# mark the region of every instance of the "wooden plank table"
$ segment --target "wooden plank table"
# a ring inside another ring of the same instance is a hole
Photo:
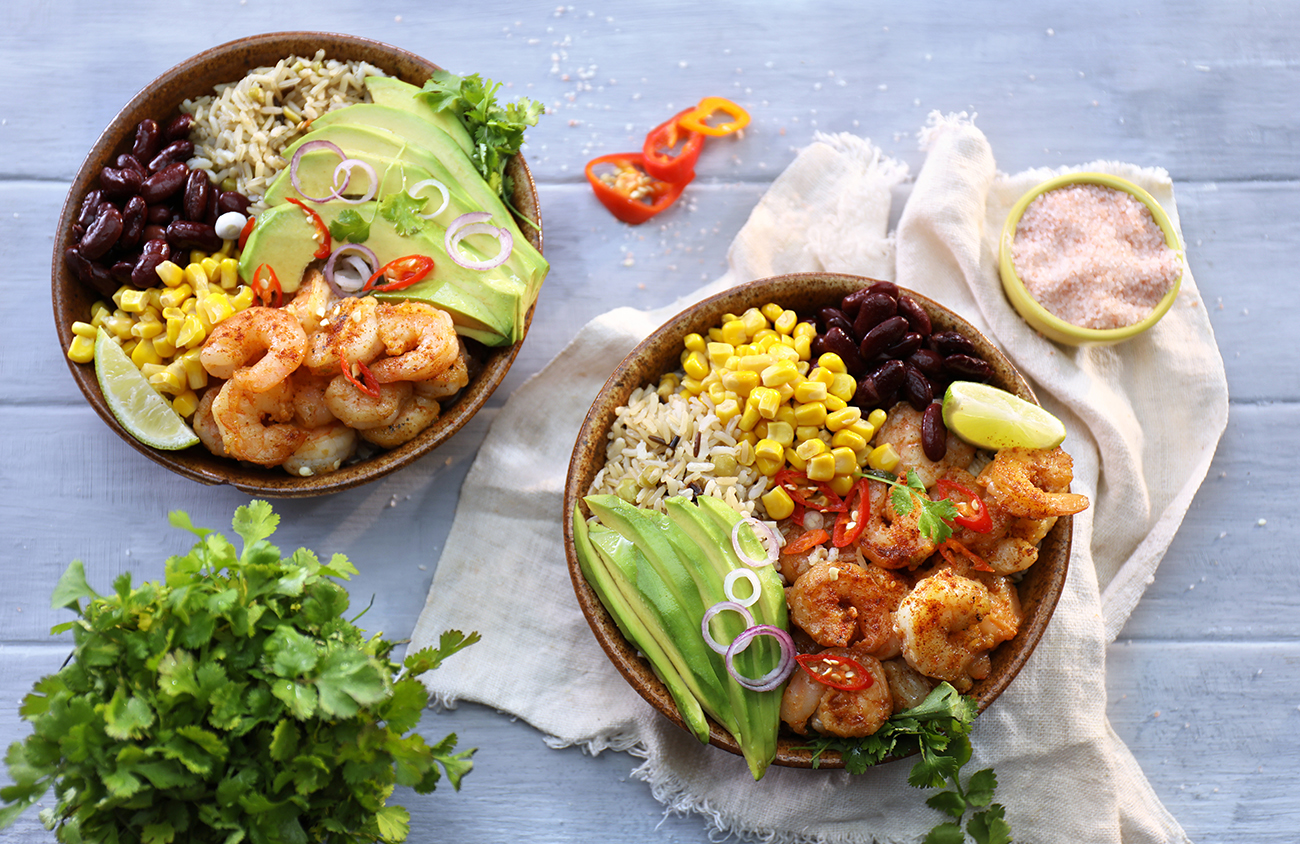
[[[1253,844],[1295,841],[1300,819],[1300,634],[1296,520],[1286,515],[1296,464],[1292,435],[1300,424],[1300,362],[1294,332],[1300,313],[1293,277],[1300,216],[1300,93],[1295,81],[1300,10],[1290,3],[1138,4],[1111,1],[1049,8],[976,0],[960,4],[771,3],[433,4],[291,0],[228,3],[49,0],[0,11],[0,54],[11,78],[0,93],[0,281],[12,304],[0,313],[0,428],[0,558],[6,583],[0,602],[0,744],[25,736],[16,705],[35,679],[58,668],[69,646],[48,631],[68,615],[48,609],[50,591],[69,560],[83,559],[93,583],[105,587],[120,572],[155,578],[166,556],[189,548],[187,536],[165,526],[167,510],[185,508],[199,525],[224,529],[245,495],[163,474],[105,427],[76,392],[57,343],[46,299],[52,232],[71,179],[91,143],[122,105],[161,71],[210,46],[253,33],[297,29],[347,32],[393,43],[461,73],[477,71],[549,106],[525,151],[540,189],[551,272],[518,363],[487,409],[439,452],[375,484],[323,499],[280,502],[280,545],[349,554],[362,571],[349,588],[359,606],[375,597],[366,625],[396,638],[409,634],[426,595],[466,471],[493,415],[513,388],[560,351],[579,325],[615,304],[656,307],[725,270],[727,245],[767,186],[816,132],[857,132],[919,170],[916,134],[931,111],[975,113],[1004,171],[1109,159],[1166,167],[1174,178],[1188,254],[1225,359],[1232,398],[1230,421],[1209,475],[1145,596],[1107,657],[1108,715],[1192,840]],[[413,813],[411,841],[709,841],[704,819],[663,815],[626,754],[550,750],[532,727],[477,705],[426,715],[421,730],[431,737],[453,730],[479,752],[463,789],[401,800]],[[685,201],[647,226],[617,224],[593,199],[581,168],[594,155],[636,148],[651,125],[709,93],[731,97],[751,110],[755,122],[742,141],[709,145]],[[0,835],[0,842],[52,841],[32,812]]]

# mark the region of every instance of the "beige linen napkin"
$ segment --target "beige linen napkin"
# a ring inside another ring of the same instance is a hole
[[[1145,338],[1108,350],[1065,350],[1026,329],[1002,298],[997,280],[996,243],[1003,218],[1019,194],[1049,173],[998,176],[988,143],[968,118],[933,118],[922,139],[929,154],[900,218],[896,239],[886,231],[892,190],[907,176],[903,167],[853,135],[818,137],[774,183],[732,245],[729,272],[690,300],[762,274],[823,269],[892,279],[946,303],[987,332],[1030,378],[1040,399],[1065,420],[1076,470],[1075,489],[1089,494],[1094,506],[1076,518],[1070,576],[1049,630],[1019,678],[976,722],[971,770],[993,765],[1016,839],[1040,842],[1172,842],[1187,841],[1105,719],[1104,651],[1135,603],[1179,524],[1226,424],[1227,388],[1205,309],[1189,274],[1174,310]],[[571,445],[590,402],[616,362],[650,331],[689,302],[680,301],[652,313],[618,309],[591,321],[553,362],[518,389],[502,409],[470,470],[425,609],[412,636],[414,648],[433,642],[449,626],[483,633],[471,660],[453,661],[424,678],[440,703],[474,700],[523,717],[557,746],[628,749],[646,760],[636,771],[670,811],[701,813],[716,829],[778,842],[914,842],[942,819],[906,781],[909,761],[886,764],[861,775],[774,767],[756,784],[740,758],[700,744],[647,706],[611,667],[575,605],[561,543],[561,501]],[[1145,185],[1178,223],[1169,179],[1164,172],[1097,163]],[[483,556],[480,542],[487,536],[510,538]],[[490,607],[465,595],[498,595]],[[1175,404],[1162,400],[1161,393],[1188,397]]]

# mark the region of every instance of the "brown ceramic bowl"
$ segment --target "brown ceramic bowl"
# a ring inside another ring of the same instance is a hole
[[[423,58],[393,46],[350,35],[310,32],[286,32],[253,36],[218,46],[184,61],[149,84],[124,107],[95,143],[73,181],[56,230],[52,269],[53,312],[62,349],[69,348],[73,321],[88,321],[91,303],[103,297],[77,279],[64,264],[63,251],[75,242],[71,232],[83,197],[97,185],[99,171],[118,155],[129,151],[137,124],[147,116],[163,122],[176,114],[183,100],[209,93],[218,84],[236,81],[255,67],[271,65],[289,55],[311,56],[323,48],[327,59],[363,60],[407,82],[421,86],[438,66]],[[305,497],[341,491],[381,477],[430,452],[456,433],[482,406],[505,377],[523,340],[507,347],[489,348],[470,341],[471,352],[478,362],[478,372],[432,426],[410,442],[329,474],[295,478],[278,468],[264,468],[213,456],[202,446],[171,452],[152,449],[133,439],[113,416],[98,387],[93,364],[69,363],[74,380],[104,422],[141,453],[173,472],[206,484],[229,484],[251,494],[280,497]],[[534,225],[519,226],[539,252],[542,248],[541,218],[534,181],[521,154],[508,165],[514,183],[513,206]]]
[[[606,437],[615,417],[615,412],[638,386],[656,382],[663,373],[678,369],[685,335],[718,325],[723,314],[736,313],[773,301],[808,317],[824,306],[837,305],[847,293],[872,283],[871,279],[837,274],[807,273],[775,277],[744,284],[692,306],[652,333],[622,361],[601,389],[585,419],[571,459],[564,501],[564,514],[573,513],[605,460]],[[1071,540],[1072,520],[1069,516],[1061,518],[1041,544],[1038,562],[1027,570],[1018,588],[1025,620],[1016,636],[992,652],[992,673],[968,693],[977,699],[980,712],[990,705],[1021,670],[1045,631],[1065,582]],[[570,518],[563,518],[568,565],[578,602],[597,639],[618,671],[650,704],[681,727],[686,728],[669,693],[634,647],[627,642],[583,575],[575,554]],[[970,338],[995,372],[992,383],[1036,404],[1029,386],[997,348],[958,315],[924,296],[906,291],[927,309],[935,330],[958,330]],[[813,767],[812,755],[805,748],[809,740],[782,727],[774,764],[791,767]],[[741,751],[731,734],[710,719],[710,743],[738,755]],[[822,754],[817,767],[842,768],[844,763],[838,751]]]

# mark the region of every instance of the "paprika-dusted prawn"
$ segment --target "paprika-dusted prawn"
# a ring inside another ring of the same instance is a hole
[[[219,429],[224,447],[230,457],[267,466],[277,466],[293,454],[306,438],[307,431],[292,422],[294,415],[291,384],[284,379],[266,391],[258,392],[247,389],[234,379],[224,384],[212,402],[211,414]]]
[[[908,584],[892,572],[875,566],[862,567],[844,560],[834,561],[821,560],[815,563],[794,582],[787,593],[787,603],[792,620],[822,646],[843,647],[854,644],[877,658],[897,655],[899,647],[893,624],[893,613],[909,590]]]
[[[239,311],[215,326],[200,351],[200,361],[206,371],[215,378],[236,381],[241,387],[254,392],[265,392],[283,382],[304,360],[307,336],[295,317],[280,309],[258,306]]]
[[[434,378],[449,368],[457,358],[460,348],[451,318],[446,312],[422,302],[408,301],[395,304],[379,303],[377,312],[378,332],[388,356],[377,360],[371,368],[376,380],[381,384],[399,381],[423,381]]]

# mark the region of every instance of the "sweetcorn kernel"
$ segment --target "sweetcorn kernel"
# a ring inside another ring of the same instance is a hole
[[[704,352],[706,349],[706,341],[699,333],[690,333],[684,339],[684,345],[687,350],[693,352]]]
[[[744,326],[747,336],[752,339],[761,330],[768,327],[767,319],[763,315],[757,308],[751,308],[741,315],[740,319]]]
[[[195,288],[188,282],[174,287],[168,287],[163,289],[159,296],[159,303],[162,310],[180,306],[184,301],[192,296]]]
[[[152,340],[142,339],[135,346],[130,353],[130,357],[138,368],[147,363],[161,364],[163,362],[162,357],[154,350],[154,344]]]
[[[843,475],[837,474],[828,484],[834,492],[842,497],[847,497],[851,492],[856,480],[854,476],[850,474]]]
[[[794,503],[784,488],[778,485],[774,487],[760,498],[770,519],[778,520],[787,518],[794,513]]]
[[[785,459],[786,463],[796,470],[801,472],[805,470],[808,462],[798,454],[795,448],[788,446],[785,450]]]
[[[747,401],[745,405],[738,423],[739,427],[742,431],[749,432],[753,431],[757,425],[762,419],[757,407]]]
[[[184,269],[170,260],[167,260],[160,263],[156,268],[156,273],[163,284],[167,287],[172,288],[177,287],[185,281]]]
[[[814,457],[829,452],[828,445],[819,438],[810,438],[800,442],[795,451],[803,460],[810,461]]]
[[[797,335],[795,337],[794,349],[802,360],[808,360],[811,356],[811,338],[806,336],[801,337]]]
[[[740,346],[748,341],[744,323],[737,319],[725,322],[721,327],[721,341],[728,343],[734,346]]]
[[[867,441],[859,434],[850,429],[846,428],[834,433],[831,440],[832,449],[844,447],[851,449],[859,461],[865,455],[867,447]]]
[[[811,402],[798,405],[795,409],[795,416],[797,424],[803,426],[823,426],[827,419],[827,411],[824,403],[816,402]]]
[[[828,452],[812,456],[808,459],[807,466],[804,471],[810,480],[819,481],[831,481],[835,476],[835,458]]]
[[[734,398],[727,398],[717,404],[715,411],[720,421],[725,424],[741,413],[740,403]]]
[[[760,385],[760,377],[759,373],[747,370],[724,370],[721,376],[721,382],[728,389],[742,396],[748,396],[752,390]]]
[[[222,259],[219,266],[219,283],[222,288],[226,290],[232,290],[239,284],[238,267],[238,263],[235,259],[227,257]]]
[[[864,420],[859,421],[850,425],[844,430],[852,432],[862,437],[865,442],[869,443],[874,436],[876,431],[875,427],[870,423]]]
[[[868,455],[867,464],[870,468],[890,472],[894,471],[898,466],[900,459],[892,444],[886,443],[872,450]]]
[[[706,346],[705,352],[711,365],[716,367],[725,366],[727,360],[733,356],[735,352],[734,346],[725,343],[713,342],[708,342]]]
[[[747,402],[754,406],[762,417],[769,420],[775,418],[777,411],[781,404],[780,394],[776,390],[765,387],[757,387],[749,393]]]
[[[251,286],[247,285],[241,285],[231,300],[237,311],[245,310],[253,304],[255,294]]]
[[[760,460],[784,461],[784,449],[781,444],[771,439],[764,438],[759,440],[755,448],[755,455]]]
[[[793,385],[801,378],[792,361],[786,360],[778,360],[761,371],[760,376],[764,385],[770,387],[779,387],[785,385]]]
[[[823,402],[829,412],[838,412],[849,406],[846,401],[834,395],[828,395]]]
[[[702,350],[692,350],[687,353],[682,363],[683,369],[688,377],[700,380],[710,373],[710,368],[709,363]]]
[[[67,357],[75,363],[90,363],[94,357],[94,338],[79,333],[74,335],[67,352]]]
[[[766,423],[766,437],[784,446],[788,446],[794,444],[795,434],[795,429],[787,423],[774,420]]]
[[[74,321],[71,326],[71,330],[74,335],[79,336],[87,337],[93,340],[97,334],[97,329],[95,325],[89,323],[78,321]]]
[[[180,415],[187,418],[193,415],[196,411],[200,401],[199,397],[194,390],[186,390],[176,396],[172,403],[172,408]]]
[[[858,384],[854,378],[846,373],[836,373],[829,387],[829,392],[833,395],[845,401],[851,400],[856,393]]]
[[[805,379],[796,386],[794,399],[800,403],[817,402],[824,401],[828,394],[825,384],[820,381],[811,379]]]
[[[779,315],[772,319],[775,330],[784,335],[790,335],[798,322],[797,314],[792,310],[787,310],[782,311]]]
[[[817,365],[834,373],[843,373],[847,372],[847,368],[842,358],[837,354],[833,352],[825,352],[817,359]]]
[[[829,452],[833,457],[836,475],[850,475],[858,469],[858,461],[857,456],[853,449],[841,446],[833,448]]]
[[[868,413],[867,421],[872,425],[875,430],[879,430],[883,425],[887,419],[887,413],[883,409],[877,408]]]
[[[142,313],[148,305],[147,291],[131,289],[122,289],[115,294],[114,299],[120,309],[127,313]]]
[[[804,321],[796,324],[792,332],[796,339],[802,338],[811,341],[812,338],[816,336],[816,328],[814,324],[810,322]]]
[[[856,407],[846,407],[829,414],[826,419],[826,427],[833,432],[837,432],[848,427],[856,422],[861,421],[861,410]]]
[[[770,322],[775,323],[781,316],[784,310],[781,306],[773,302],[769,302],[760,307],[760,311],[765,318]]]

